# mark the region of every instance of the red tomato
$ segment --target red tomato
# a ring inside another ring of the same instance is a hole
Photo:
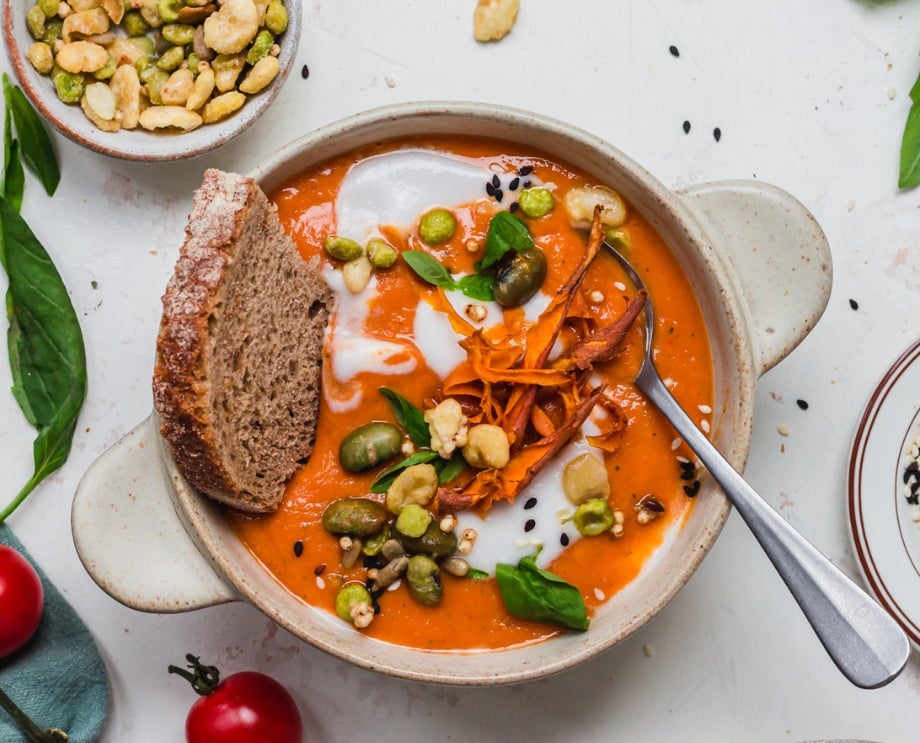
[[[186,723],[186,738],[189,743],[302,743],[302,722],[297,706],[290,694],[280,683],[261,673],[247,671],[232,674],[218,684],[214,690],[196,701],[189,712]]]
[[[43,610],[43,588],[38,574],[26,558],[9,546],[0,545],[0,658],[6,657],[25,645],[35,632],[39,624]]]

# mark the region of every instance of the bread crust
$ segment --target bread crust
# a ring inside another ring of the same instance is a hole
[[[256,512],[274,511],[281,502],[286,482],[311,453],[318,411],[323,339],[332,297],[316,262],[307,264],[279,224],[275,208],[252,179],[209,168],[195,194],[180,256],[162,299],[163,307],[153,379],[154,405],[162,420],[161,431],[184,477],[201,492],[235,508]],[[269,332],[281,349],[304,363],[294,375],[276,375],[269,360],[246,357],[245,343],[259,344],[258,332]],[[251,426],[240,422],[255,396],[268,386],[282,398],[292,421],[273,424],[270,432],[255,415]],[[264,262],[285,279],[259,293],[267,308],[258,307],[259,319],[247,317],[246,299],[239,300],[254,277],[246,272],[255,260]],[[244,367],[234,376],[224,358],[230,358]],[[235,445],[241,440],[246,442],[245,450]]]

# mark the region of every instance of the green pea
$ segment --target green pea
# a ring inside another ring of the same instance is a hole
[[[151,30],[151,26],[144,18],[140,11],[136,9],[132,9],[127,11],[123,16],[121,25],[128,37],[138,37],[143,36]]]
[[[42,41],[45,30],[46,16],[41,7],[37,5],[33,5],[26,13],[26,24],[30,33],[36,41]]]
[[[156,56],[154,41],[148,36],[143,35],[139,36],[133,36],[128,39],[143,51],[147,55],[151,57]]]
[[[454,532],[443,532],[437,522],[432,521],[427,528],[422,536],[415,538],[397,532],[395,536],[406,551],[410,553],[418,553],[425,554],[437,559],[452,555],[457,550],[458,540]]]
[[[379,238],[374,238],[369,240],[366,247],[366,251],[368,258],[373,266],[377,268],[387,268],[393,265],[398,258],[399,254],[395,248],[385,241]]]
[[[60,72],[52,78],[58,98],[65,103],[75,103],[79,102],[83,95],[85,88],[84,80],[82,75],[65,72]]]
[[[38,0],[36,4],[40,7],[47,19],[51,19],[57,16],[60,0]]]
[[[440,576],[440,570],[436,562],[430,557],[426,555],[415,555],[409,559],[407,570],[406,579],[410,594],[419,602],[429,606],[438,604],[442,600],[443,592]]]
[[[335,599],[335,613],[344,621],[353,623],[353,619],[351,613],[351,607],[359,603],[366,603],[369,607],[372,602],[370,594],[367,589],[362,583],[356,582],[351,582],[343,585],[339,590]]]
[[[161,88],[166,83],[169,78],[169,73],[156,68],[156,66],[151,66],[152,72],[145,82],[148,98],[153,105],[162,105]]]
[[[385,422],[373,422],[360,427],[342,439],[339,450],[339,458],[342,468],[349,472],[361,472],[372,468],[392,457],[400,451],[402,444],[402,434],[396,426]]]
[[[365,536],[375,534],[381,530],[388,522],[390,515],[381,503],[365,498],[343,498],[330,503],[326,508],[322,517],[323,526],[330,533],[341,536]]]
[[[632,242],[629,233],[622,229],[609,229],[605,235],[605,241],[618,251],[625,254],[631,250],[632,246]]]
[[[450,211],[443,208],[437,208],[428,212],[421,217],[419,224],[419,234],[422,240],[429,245],[437,245],[448,241],[454,234],[457,224],[456,219]]]
[[[272,0],[267,7],[264,22],[265,27],[276,36],[281,34],[286,30],[288,22],[288,15],[285,5],[279,0]]]
[[[180,46],[174,46],[162,54],[156,64],[162,70],[171,72],[179,68],[185,58],[185,49]]]
[[[109,62],[102,68],[92,73],[94,78],[101,81],[110,79],[114,74],[117,68],[117,64],[114,56],[110,54],[109,57]]]
[[[182,6],[181,0],[158,0],[157,5],[157,11],[160,18],[164,23],[170,23],[178,20],[178,13]]]
[[[518,202],[521,211],[527,216],[533,218],[538,218],[546,215],[553,209],[555,201],[551,192],[547,189],[543,187],[531,187],[522,190],[519,195]]]
[[[336,235],[330,235],[325,238],[324,244],[324,248],[329,255],[337,260],[348,261],[354,260],[360,257],[364,251],[360,244],[349,238]]]
[[[199,73],[198,67],[200,62],[198,55],[193,52],[188,55],[187,62],[188,64],[188,68],[196,77]]]
[[[573,522],[578,531],[585,536],[597,536],[609,530],[614,522],[614,516],[606,499],[589,499],[578,506],[573,517]]]
[[[63,18],[55,17],[47,20],[45,24],[45,30],[41,40],[53,48],[55,45],[55,41],[62,39],[63,29]]]
[[[195,32],[195,28],[189,25],[176,23],[165,24],[161,29],[161,33],[163,37],[172,44],[179,46],[184,46],[193,42]]]
[[[496,302],[505,307],[517,307],[525,303],[540,289],[546,276],[547,268],[546,256],[538,248],[531,248],[516,253],[509,262],[504,265],[497,271],[493,287],[493,292]]]
[[[273,34],[269,31],[263,28],[256,36],[247,53],[247,62],[251,65],[255,65],[258,60],[268,54],[272,47],[275,41]]]
[[[396,520],[395,527],[398,532],[409,537],[416,538],[421,537],[426,531],[432,520],[432,516],[425,508],[418,504],[410,503],[405,506],[400,512]]]

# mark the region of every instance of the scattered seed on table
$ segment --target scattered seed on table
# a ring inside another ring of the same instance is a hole
[[[713,131],[713,135],[716,142],[719,142],[721,138],[721,130],[719,127],[715,127]]]
[[[683,130],[685,134],[689,133],[691,128],[691,123],[687,120],[686,119],[683,123]]]
[[[308,78],[310,73],[309,68],[307,64],[304,64],[301,70],[301,76],[304,80]]]
[[[302,556],[304,547],[302,540],[296,540],[293,546],[294,555],[298,558]]]
[[[674,45],[670,45],[672,46],[669,46],[669,51],[671,55],[675,57],[679,57],[680,53],[678,47]]]
[[[806,410],[810,407],[809,406],[808,402],[803,399],[797,399],[796,403],[800,409],[805,410]]]
[[[537,505],[537,498],[533,497],[529,497],[523,507],[525,510],[529,510],[533,508]]]
[[[859,306],[856,300],[852,299],[849,300],[849,305],[852,310],[858,310]]]
[[[535,527],[536,523],[534,519],[528,519],[525,523],[524,528],[524,532],[528,532],[532,531]]]

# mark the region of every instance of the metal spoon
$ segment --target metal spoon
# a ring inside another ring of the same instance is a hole
[[[651,355],[654,327],[654,313],[651,301],[647,298],[644,309],[646,330],[644,359],[635,381],[636,385],[661,411],[721,487],[761,545],[791,592],[828,653],[843,674],[855,685],[862,688],[878,688],[892,681],[905,666],[910,650],[906,635],[893,618],[785,521],[733,468],[699,429],[668,390],[654,366]],[[620,264],[638,290],[645,289],[644,283],[629,261],[608,243],[603,245]]]

